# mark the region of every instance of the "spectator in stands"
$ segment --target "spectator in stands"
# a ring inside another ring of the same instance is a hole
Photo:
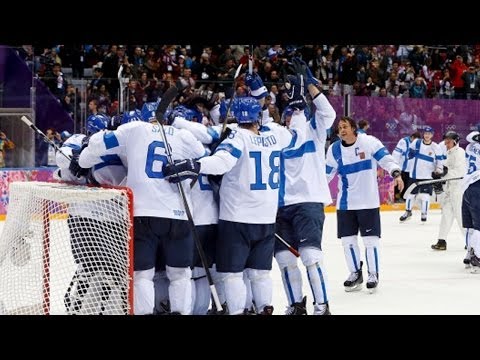
[[[66,94],[66,89],[68,84],[65,77],[61,71],[61,65],[58,63],[54,63],[52,70],[52,75],[47,77],[46,83],[51,93],[55,96],[61,101],[63,100]]]
[[[15,146],[14,142],[7,138],[6,134],[2,131],[0,129],[0,168],[4,168],[6,165],[6,150],[12,150],[16,147]]]
[[[427,88],[425,80],[421,77],[419,76],[415,79],[415,83],[410,87],[409,92],[411,98],[425,98],[426,96]]]
[[[478,99],[478,95],[480,90],[480,79],[475,70],[475,66],[471,65],[468,70],[463,73],[461,77],[464,82],[464,92],[466,96],[466,99],[470,100],[470,99],[474,100]]]
[[[56,166],[56,149],[47,140],[43,138],[39,138],[37,141],[36,166]],[[48,128],[45,133],[45,134],[49,140],[54,142],[57,146],[61,146],[62,140],[61,135],[53,128]]]

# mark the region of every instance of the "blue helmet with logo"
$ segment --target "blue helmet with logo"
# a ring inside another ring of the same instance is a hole
[[[122,115],[122,119],[121,124],[130,123],[128,122],[137,121],[143,121],[141,111],[137,109],[134,110],[126,112]]]
[[[423,132],[424,130],[424,133],[428,132],[433,134],[435,132],[433,128],[429,126],[425,126],[427,127],[424,127]]]
[[[98,113],[94,115],[91,115],[87,118],[86,127],[88,134],[93,134],[99,131],[106,129],[108,125],[110,120],[108,116],[104,114],[103,114]]]
[[[156,116],[155,113],[157,109],[158,105],[158,102],[149,102],[147,103],[146,103],[142,106],[141,115],[142,120],[147,122],[151,120],[156,120]]]
[[[234,116],[239,124],[246,123],[253,123],[258,122],[261,118],[261,113],[262,109],[259,103],[256,98],[250,97],[234,98],[231,110]]]

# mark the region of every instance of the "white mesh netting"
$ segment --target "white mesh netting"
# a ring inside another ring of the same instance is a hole
[[[131,290],[132,264],[131,243],[132,215],[131,211],[132,199],[131,192],[124,188],[106,189],[55,183],[33,182],[12,182],[9,187],[9,203],[6,220],[0,239],[0,314],[130,314],[132,309]]]

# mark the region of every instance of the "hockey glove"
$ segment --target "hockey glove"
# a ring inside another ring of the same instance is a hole
[[[257,99],[261,99],[267,96],[268,92],[266,87],[264,85],[262,80],[258,74],[257,73],[253,73],[251,74],[247,73],[245,77],[245,81],[247,86],[250,88],[252,96]]]
[[[287,102],[289,107],[295,108],[299,110],[303,110],[306,106],[305,90],[305,86],[304,77],[301,75],[286,75],[285,81],[285,85],[286,93],[288,98]]]
[[[443,182],[437,182],[439,183],[434,183],[433,186],[434,191],[436,195],[440,195],[443,191]]]
[[[311,84],[315,86],[319,85],[320,81],[314,77],[306,62],[299,58],[294,58],[293,61],[293,69],[297,75],[302,75],[305,80],[305,85],[307,88],[309,84]],[[307,90],[309,89],[305,89],[305,93]]]
[[[80,155],[80,152],[73,152],[71,161],[69,167],[70,172],[75,176],[78,178],[82,176],[86,176],[90,170],[80,167],[78,161]]]
[[[165,179],[172,183],[177,183],[184,180],[189,179],[196,179],[200,171],[200,163],[193,159],[187,159],[183,160],[176,160],[172,166],[172,164],[168,164],[163,167],[162,171]]]
[[[436,172],[432,172],[431,177],[432,175],[432,179],[439,179],[447,175],[448,171],[448,167],[444,166],[443,168],[443,172],[440,173]]]

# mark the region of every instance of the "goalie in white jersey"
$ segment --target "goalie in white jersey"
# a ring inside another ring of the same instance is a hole
[[[359,230],[365,245],[365,255],[369,274],[366,287],[372,292],[377,288],[379,273],[379,238],[381,237],[380,208],[379,194],[377,182],[377,164],[390,173],[394,178],[395,184],[401,191],[404,186],[401,176],[400,168],[383,144],[375,137],[368,135],[357,136],[357,126],[355,121],[348,117],[342,117],[338,124],[340,140],[334,143],[328,148],[326,166],[327,175],[330,181],[337,172],[339,176],[338,184],[337,211],[337,233],[343,244],[346,261],[351,274],[344,283],[346,292],[360,289],[363,282],[362,267],[363,263],[360,259],[360,251],[357,238]]]
[[[103,137],[90,139],[88,148],[90,156],[101,156],[118,155],[129,166],[126,186],[131,188],[134,194],[134,310],[135,314],[152,314],[154,309],[154,285],[153,280],[158,248],[165,259],[167,276],[170,282],[169,291],[171,311],[183,314],[190,314],[192,295],[191,271],[194,243],[183,204],[176,187],[164,179],[163,168],[168,161],[161,133],[162,129],[158,123],[135,121],[122,125],[113,132],[105,133]],[[205,154],[204,146],[196,140],[190,132],[165,125],[165,131],[168,143],[171,147],[173,159],[181,159],[186,157],[199,158]],[[189,189],[186,188],[187,201],[191,204]],[[82,162],[83,152],[79,161]]]

